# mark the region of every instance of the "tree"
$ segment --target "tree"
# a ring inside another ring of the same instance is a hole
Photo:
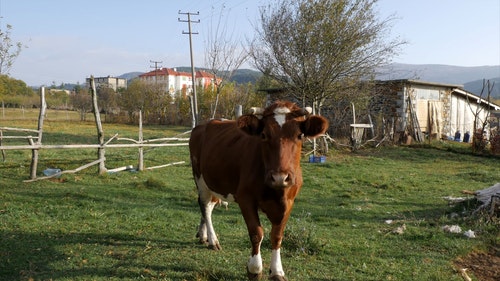
[[[120,107],[128,113],[129,121],[134,123],[134,112],[144,109],[146,101],[146,97],[144,94],[144,89],[146,86],[144,82],[138,79],[134,79],[129,85],[122,95],[120,102]]]
[[[280,0],[273,6],[262,7],[260,11],[260,24],[257,28],[255,37],[251,43],[250,55],[256,68],[276,80],[298,100],[313,105],[318,112],[328,99],[334,99],[348,88],[355,86],[360,79],[370,78],[377,67],[386,64],[404,42],[398,38],[387,41],[388,35],[393,16],[379,21],[374,10],[377,0]]]
[[[118,95],[113,88],[105,86],[101,86],[96,89],[97,93],[98,103],[100,110],[105,112],[105,122],[109,122],[108,118],[116,112],[118,111]]]
[[[236,70],[247,60],[248,54],[237,40],[232,37],[234,33],[229,33],[227,25],[227,22],[222,22],[224,9],[226,7],[223,5],[220,12],[219,17],[216,23],[212,21],[208,31],[208,36],[206,40],[205,53],[205,63],[210,72],[214,77],[213,81],[215,94],[215,99],[212,107],[211,118],[215,118],[222,90]]]
[[[143,121],[145,123],[164,123],[167,117],[167,112],[171,99],[170,95],[165,90],[161,84],[150,84],[135,78],[123,92],[120,99],[120,107],[128,113],[129,121],[133,122],[137,121],[134,114],[140,110],[142,111]]]
[[[22,107],[20,106],[28,107],[39,106],[39,99],[36,98],[36,93],[29,87],[28,87],[24,81],[15,79],[8,76],[0,74],[0,104],[12,107]]]
[[[4,30],[0,29],[0,74],[8,74],[15,60],[20,53],[23,46],[22,43],[18,42],[16,43],[12,42],[11,33],[12,26],[7,24],[6,29]]]
[[[86,113],[92,110],[92,102],[91,95],[88,90],[87,88],[81,87],[75,87],[75,91],[70,95],[70,102],[74,109],[76,109],[80,114],[80,120],[85,122],[86,118]]]
[[[481,153],[485,151],[488,141],[485,134],[488,126],[490,129],[490,138],[493,138],[497,133],[492,134],[490,126],[489,126],[491,113],[489,107],[491,98],[491,94],[494,88],[494,81],[492,84],[488,79],[487,81],[483,79],[483,85],[476,105],[472,107],[472,104],[467,95],[467,100],[468,106],[472,113],[474,117],[473,129],[472,148],[473,152],[477,153]],[[481,107],[481,100],[485,101],[487,104]],[[482,98],[486,90],[486,98],[484,99]]]

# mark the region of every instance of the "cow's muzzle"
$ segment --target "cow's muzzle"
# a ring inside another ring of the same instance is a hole
[[[270,172],[269,182],[271,187],[276,188],[284,188],[290,186],[294,184],[294,178],[291,173],[285,172],[272,172],[271,174]]]

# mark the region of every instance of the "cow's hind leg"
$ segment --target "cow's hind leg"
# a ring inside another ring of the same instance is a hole
[[[200,210],[202,215],[200,221],[199,228],[198,226],[198,231],[196,235],[197,239],[198,237],[200,242],[202,244],[208,243],[207,229],[206,225],[205,214],[205,210],[204,203],[200,200],[200,196],[198,199],[198,203],[200,207]]]
[[[208,248],[215,250],[222,250],[213,227],[211,216],[212,216],[212,212],[215,206],[219,201],[217,198],[213,197],[210,191],[206,185],[204,181],[202,176],[196,179],[196,183],[198,190],[198,202],[200,207],[201,215],[200,225],[199,226],[197,236],[201,243],[208,243]]]

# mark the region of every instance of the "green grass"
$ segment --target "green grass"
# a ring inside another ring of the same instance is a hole
[[[199,217],[196,193],[190,169],[187,146],[148,149],[144,157],[147,167],[184,160],[186,164],[142,172],[123,172],[98,176],[96,167],[74,174],[64,174],[59,181],[22,182],[29,177],[30,151],[6,151],[6,162],[0,164],[0,280],[246,280],[245,266],[250,253],[250,245],[244,222],[235,203],[229,205],[229,209],[219,208],[214,211],[214,222],[223,250],[219,252],[210,251],[195,238]],[[353,154],[334,150],[325,164],[303,163],[304,186],[298,197],[287,228],[283,245],[283,265],[289,280],[463,280],[452,265],[454,260],[472,251],[486,250],[491,244],[498,245],[499,224],[465,216],[461,213],[475,207],[473,202],[451,207],[442,196],[462,196],[461,189],[478,190],[499,182],[498,158],[477,156],[444,147],[423,146],[419,147],[396,147],[364,150]],[[69,122],[55,119],[47,121],[44,143],[96,143],[95,128],[92,122]],[[72,169],[96,159],[96,150],[45,150],[40,153],[39,171],[49,167]],[[135,165],[137,161],[137,149],[107,149],[107,167]],[[125,137],[137,138],[137,126],[103,124],[107,138],[117,133]],[[187,129],[146,126],[145,138],[173,136]],[[479,237],[471,240],[459,234],[444,233],[440,227],[458,223],[464,230],[473,229]],[[266,236],[263,246],[263,257],[266,273],[270,262],[269,222],[263,217]],[[28,120],[0,120],[0,126],[27,127]],[[394,234],[392,230],[404,224],[407,229],[402,235]],[[459,217],[449,216],[457,212]]]

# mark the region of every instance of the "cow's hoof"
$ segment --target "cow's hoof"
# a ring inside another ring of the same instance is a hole
[[[216,243],[218,244],[212,245],[208,245],[208,249],[218,251],[223,249],[221,247],[220,244]]]
[[[198,238],[200,244],[208,244],[208,238],[205,236],[200,235],[200,233],[196,233],[196,238]]]
[[[287,281],[287,280],[284,276],[280,276],[276,275],[275,276],[271,276],[270,275],[269,280],[276,281]]]
[[[262,273],[257,273],[257,274],[249,272],[247,268],[247,274],[248,280],[255,281],[257,281],[262,279]]]

